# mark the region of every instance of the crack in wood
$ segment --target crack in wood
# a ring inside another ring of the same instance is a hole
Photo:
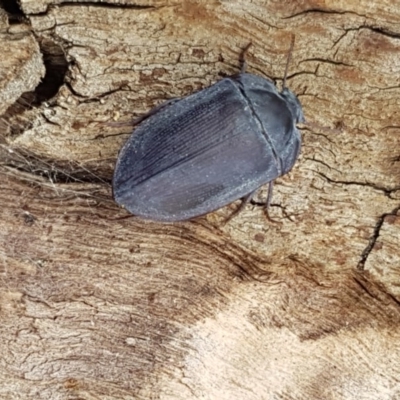
[[[357,269],[362,271],[365,267],[366,262],[376,243],[380,235],[380,231],[384,223],[387,216],[394,215],[396,216],[400,209],[400,205],[390,212],[382,214],[382,216],[378,218],[378,220],[374,228],[372,236],[369,240],[368,244],[364,250],[361,254],[361,258],[357,265]]]

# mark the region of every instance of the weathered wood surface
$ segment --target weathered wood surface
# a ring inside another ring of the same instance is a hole
[[[8,6],[0,16],[0,165],[1,179],[0,202],[0,399],[400,399],[400,211],[400,1],[216,1],[149,0],[76,3],[50,0],[20,0],[20,8]],[[342,133],[302,129],[304,144],[301,157],[291,173],[277,181],[270,215],[280,223],[272,224],[263,217],[262,207],[254,203],[224,227],[221,222],[239,203],[194,221],[167,225],[130,218],[112,202],[110,182],[118,150],[130,134],[130,128],[105,125],[109,121],[129,121],[165,99],[184,95],[215,82],[220,75],[238,72],[238,53],[251,40],[253,44],[248,56],[249,72],[281,79],[292,33],[297,34],[288,84],[299,95],[307,119],[329,128],[342,127]]]

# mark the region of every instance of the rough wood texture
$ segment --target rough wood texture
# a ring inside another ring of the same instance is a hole
[[[20,8],[7,6],[0,19],[0,171],[1,175],[0,208],[0,398],[9,399],[394,399],[400,398],[400,119],[400,1],[220,1],[159,0],[88,2],[20,0]],[[292,33],[297,37],[287,85],[299,95],[307,119],[328,128],[342,128],[342,133],[304,128],[302,155],[291,173],[277,181],[270,214],[278,223],[267,222],[257,201],[224,227],[221,222],[238,204],[232,205],[195,221],[166,225],[130,218],[112,202],[110,181],[118,150],[130,133],[130,128],[106,125],[111,121],[128,121],[166,99],[184,95],[215,82],[221,74],[237,73],[239,50],[252,41],[248,57],[249,72],[281,80]]]

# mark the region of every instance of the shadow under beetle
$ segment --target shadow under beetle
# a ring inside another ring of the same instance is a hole
[[[184,98],[173,100],[155,108],[143,117],[140,124],[120,151],[113,178],[113,193],[116,202],[135,215],[152,220],[171,222],[191,219],[213,211],[243,197],[244,199],[239,211],[262,185],[269,183],[269,191],[266,206],[271,202],[273,180],[290,171],[299,155],[301,144],[301,136],[295,124],[305,122],[301,105],[295,94],[284,86],[293,43],[293,39],[285,70],[282,93],[278,91],[272,82],[264,78],[245,72],[246,66],[244,55],[250,45],[243,51],[241,58],[242,68],[238,75],[227,77],[210,86]]]

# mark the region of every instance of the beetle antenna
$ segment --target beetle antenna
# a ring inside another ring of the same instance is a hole
[[[248,49],[252,46],[252,42],[249,42],[246,46],[242,51],[240,55],[239,60],[241,68],[241,73],[245,73],[247,68],[247,64],[245,59]]]
[[[286,88],[286,82],[288,71],[289,65],[291,60],[294,44],[295,40],[295,36],[293,33],[290,46],[287,59],[285,70],[282,87],[282,90]]]

